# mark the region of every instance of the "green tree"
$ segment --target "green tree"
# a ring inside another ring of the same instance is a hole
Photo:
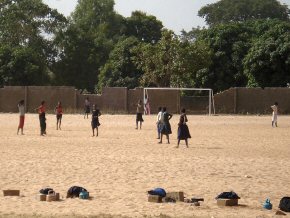
[[[290,81],[290,34],[289,36],[290,28],[290,24],[285,22],[275,21],[268,21],[263,23],[257,22],[255,26],[257,30],[257,37],[253,40],[253,44],[251,48],[246,56],[244,60],[244,67],[245,73],[248,79],[248,86],[253,87],[285,87]],[[262,35],[260,35],[260,31],[264,31]]]
[[[176,56],[174,62],[174,69],[175,75],[171,82],[173,86],[178,87],[208,87],[208,72],[207,70],[211,63],[212,51],[206,43],[202,41],[193,41],[183,40],[178,43],[177,51]]]
[[[140,40],[141,41],[148,43],[153,43],[153,44],[159,41],[161,37],[161,31],[163,27],[163,25],[161,21],[157,20],[155,16],[149,15],[143,12],[139,11],[136,11],[132,12],[131,17],[126,18],[127,28],[126,35],[130,36],[134,36]]]
[[[54,70],[56,73],[56,82],[60,84],[72,85],[80,89],[86,89],[91,92],[95,91],[95,88],[98,82],[98,77],[101,67],[104,66],[114,45],[125,30],[125,23],[123,18],[114,12],[114,0],[79,0],[78,4],[70,19],[68,27],[63,31],[59,33],[56,39],[56,43],[60,51],[59,60],[54,65]]]
[[[250,24],[242,23],[233,23],[229,24],[219,25],[208,29],[203,30],[199,35],[197,41],[206,42],[212,51],[211,62],[210,66],[202,72],[206,73],[206,81],[204,81],[208,87],[212,87],[216,91],[222,91],[231,87],[239,87],[246,86],[247,82],[247,79],[244,73],[243,64],[243,60],[251,46],[251,42],[254,32]]]
[[[181,41],[179,39],[172,31],[165,30],[163,31],[161,40],[155,45],[149,44],[141,44],[134,49],[136,55],[134,60],[137,65],[144,73],[141,79],[140,83],[144,86],[171,87],[192,87],[203,86],[204,75],[202,72],[207,69],[210,63],[211,51],[206,43],[201,42]]]
[[[135,65],[132,60],[133,54],[131,50],[139,44],[139,40],[134,37],[127,37],[129,38],[122,37],[119,41],[114,47],[110,54],[109,58],[105,65],[102,69],[99,75],[99,82],[98,86],[100,90],[103,87],[123,87],[134,88],[139,86],[139,80],[142,75],[142,73]]]
[[[21,46],[15,47],[10,47],[6,45],[0,47],[0,80],[1,84],[6,85],[16,85],[20,86],[27,85],[25,86],[32,85],[48,85],[50,80],[46,64],[45,59],[38,54],[33,48]]]
[[[172,31],[164,30],[162,34],[162,38],[158,43],[154,45],[149,43],[143,43],[134,49],[135,57],[133,59],[138,68],[144,72],[140,82],[144,86],[169,87],[173,74],[173,62],[178,42],[177,38]]]
[[[211,26],[216,25],[221,23],[238,22],[243,22],[248,20],[263,19],[281,19],[279,20],[289,21],[289,16],[290,12],[287,5],[283,5],[277,0],[221,0],[216,3],[210,4],[201,8],[198,13],[199,16],[205,18],[206,23]]]
[[[0,14],[0,34],[1,70],[0,77],[1,86],[6,85],[40,85],[49,83],[49,69],[48,67],[55,56],[55,50],[52,43],[52,36],[57,33],[66,21],[65,17],[64,17],[55,10],[50,9],[47,5],[43,4],[41,0],[5,0],[1,1]]]

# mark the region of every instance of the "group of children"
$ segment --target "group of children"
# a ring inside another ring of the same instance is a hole
[[[170,122],[169,122],[173,115],[167,112],[167,107],[162,107],[164,108],[158,107],[157,121],[156,122],[158,135],[157,139],[161,139],[158,143],[162,144],[164,134],[167,139],[167,143],[170,144],[169,136],[172,132]],[[186,110],[183,108],[179,119],[177,135],[178,142],[177,143],[177,147],[178,149],[181,140],[185,140],[186,146],[188,149],[188,140],[191,136],[187,124],[188,120],[186,114]],[[35,108],[38,112],[39,116],[40,128],[40,135],[42,136],[46,135],[46,112],[45,101],[42,101],[39,107]],[[98,128],[100,125],[99,118],[101,115],[100,109],[97,109],[96,105],[92,105],[92,117],[91,124],[93,136],[98,136]],[[24,135],[23,128],[24,130],[25,112],[25,103],[23,99],[18,103],[19,117],[19,123],[17,131],[18,135],[20,130],[23,136]],[[61,125],[63,110],[60,100],[54,110],[56,115],[56,121],[57,119],[56,128],[57,130],[61,130]],[[142,127],[142,122],[144,122],[142,115],[142,102],[143,101],[139,100],[137,105],[136,114],[136,129],[138,129],[138,123],[140,130]],[[277,123],[278,109],[278,103],[276,102],[271,107],[273,111],[272,116],[272,127],[278,127]],[[88,117],[91,111],[90,103],[88,98],[86,98],[84,108],[85,106],[85,113],[84,118]],[[96,134],[94,133],[96,129]]]
[[[33,110],[38,111],[40,126],[40,135],[42,136],[46,135],[46,110],[45,101],[41,101],[41,105]],[[17,134],[19,134],[19,130],[21,130],[21,134],[24,135],[23,128],[24,130],[25,111],[25,104],[24,100],[21,100],[18,104],[19,115],[20,115],[19,123],[17,131]],[[56,129],[59,130],[57,129],[61,130],[61,123],[63,111],[61,102],[59,101],[56,107],[55,106],[56,120],[57,118]]]
[[[172,132],[170,122],[169,122],[173,115],[167,112],[167,108],[163,106],[163,108],[159,107],[158,109],[157,120],[156,122],[158,135],[157,139],[160,139],[159,144],[161,144],[163,140],[163,136],[165,135],[167,140],[167,143],[170,144],[169,135],[173,133]],[[185,111],[186,113],[185,109],[182,109],[178,125],[178,139],[177,148],[179,147],[180,141],[181,140],[185,140],[186,146],[188,149],[188,138],[191,138],[187,124],[188,120]],[[139,100],[137,105],[136,114],[136,129],[138,129],[138,123],[140,127],[141,130],[142,126],[142,122],[144,121],[142,115],[142,102],[143,101]]]

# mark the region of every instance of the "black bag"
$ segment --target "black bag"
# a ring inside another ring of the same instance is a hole
[[[280,209],[281,210],[285,212],[290,212],[290,197],[283,197],[280,201],[279,207]]]
[[[39,192],[42,194],[43,194],[47,195],[49,191],[53,191],[53,189],[51,188],[43,188],[45,189],[41,189]]]
[[[85,188],[77,186],[72,186],[67,192],[67,198],[70,198],[79,197],[79,195],[82,191],[86,191],[87,193],[87,190]]]
[[[220,194],[215,198],[218,199],[240,199],[240,197],[234,192],[224,192]]]

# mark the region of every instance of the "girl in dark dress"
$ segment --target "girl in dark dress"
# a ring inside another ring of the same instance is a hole
[[[101,116],[101,114],[99,110],[95,108],[97,107],[94,105],[93,104],[92,115],[92,119],[91,123],[93,134],[93,136],[95,136],[94,131],[96,128],[96,138],[98,135],[98,128],[100,125],[99,120],[99,116]]]
[[[45,115],[46,110],[45,105],[45,101],[42,101],[40,106],[34,110],[38,110],[40,124],[41,132],[40,130],[40,135],[42,136],[46,135],[46,116],[45,118],[46,113]]]
[[[159,144],[161,144],[162,143],[163,135],[167,135],[166,136],[168,143],[169,144],[170,144],[169,139],[169,134],[172,134],[170,122],[169,124],[169,121],[172,117],[172,115],[168,113],[166,107],[163,107],[161,121],[161,138]]]
[[[88,116],[90,112],[90,107],[91,105],[88,96],[85,100],[84,109],[85,107],[85,112],[84,119],[85,119],[86,115],[88,120]]]
[[[142,122],[144,122],[143,118],[142,117],[142,102],[143,101],[139,100],[137,105],[136,114],[136,129],[138,129],[138,122],[140,122],[140,131],[142,127]]]
[[[178,143],[176,148],[179,148],[180,140],[185,140],[185,142],[188,149],[188,138],[192,138],[191,137],[187,124],[185,123],[188,122],[187,116],[186,115],[184,107],[181,112],[182,112],[180,116],[180,119],[178,125]]]

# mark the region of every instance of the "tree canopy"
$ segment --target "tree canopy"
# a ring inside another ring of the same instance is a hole
[[[289,16],[290,12],[287,5],[283,5],[277,0],[221,0],[215,3],[210,4],[201,8],[198,13],[199,16],[204,18],[207,24],[211,26],[223,23],[236,22],[243,22],[248,20],[265,19],[277,19],[285,21],[289,21]]]
[[[216,3],[208,5],[200,9],[199,16],[203,17],[209,26],[202,28],[193,28],[190,32],[183,31],[179,37],[173,31],[163,28],[163,23],[154,16],[137,10],[128,17],[123,17],[114,10],[115,0],[79,0],[74,12],[67,18],[47,6],[40,0],[1,0],[0,5],[0,86],[9,85],[67,85],[91,92],[96,92],[107,86],[125,86],[131,88],[138,86],[179,87],[204,87],[211,88],[218,92],[236,86],[260,87],[273,86],[286,86],[290,81],[290,33],[289,8],[275,0],[221,0]]]
[[[43,4],[41,0],[6,0],[1,2],[0,17],[0,85],[41,85],[50,83],[51,75],[48,67],[55,57],[56,50],[53,45],[53,41],[50,36],[57,33],[64,25],[66,21],[66,18],[55,10],[50,9],[47,5]]]

